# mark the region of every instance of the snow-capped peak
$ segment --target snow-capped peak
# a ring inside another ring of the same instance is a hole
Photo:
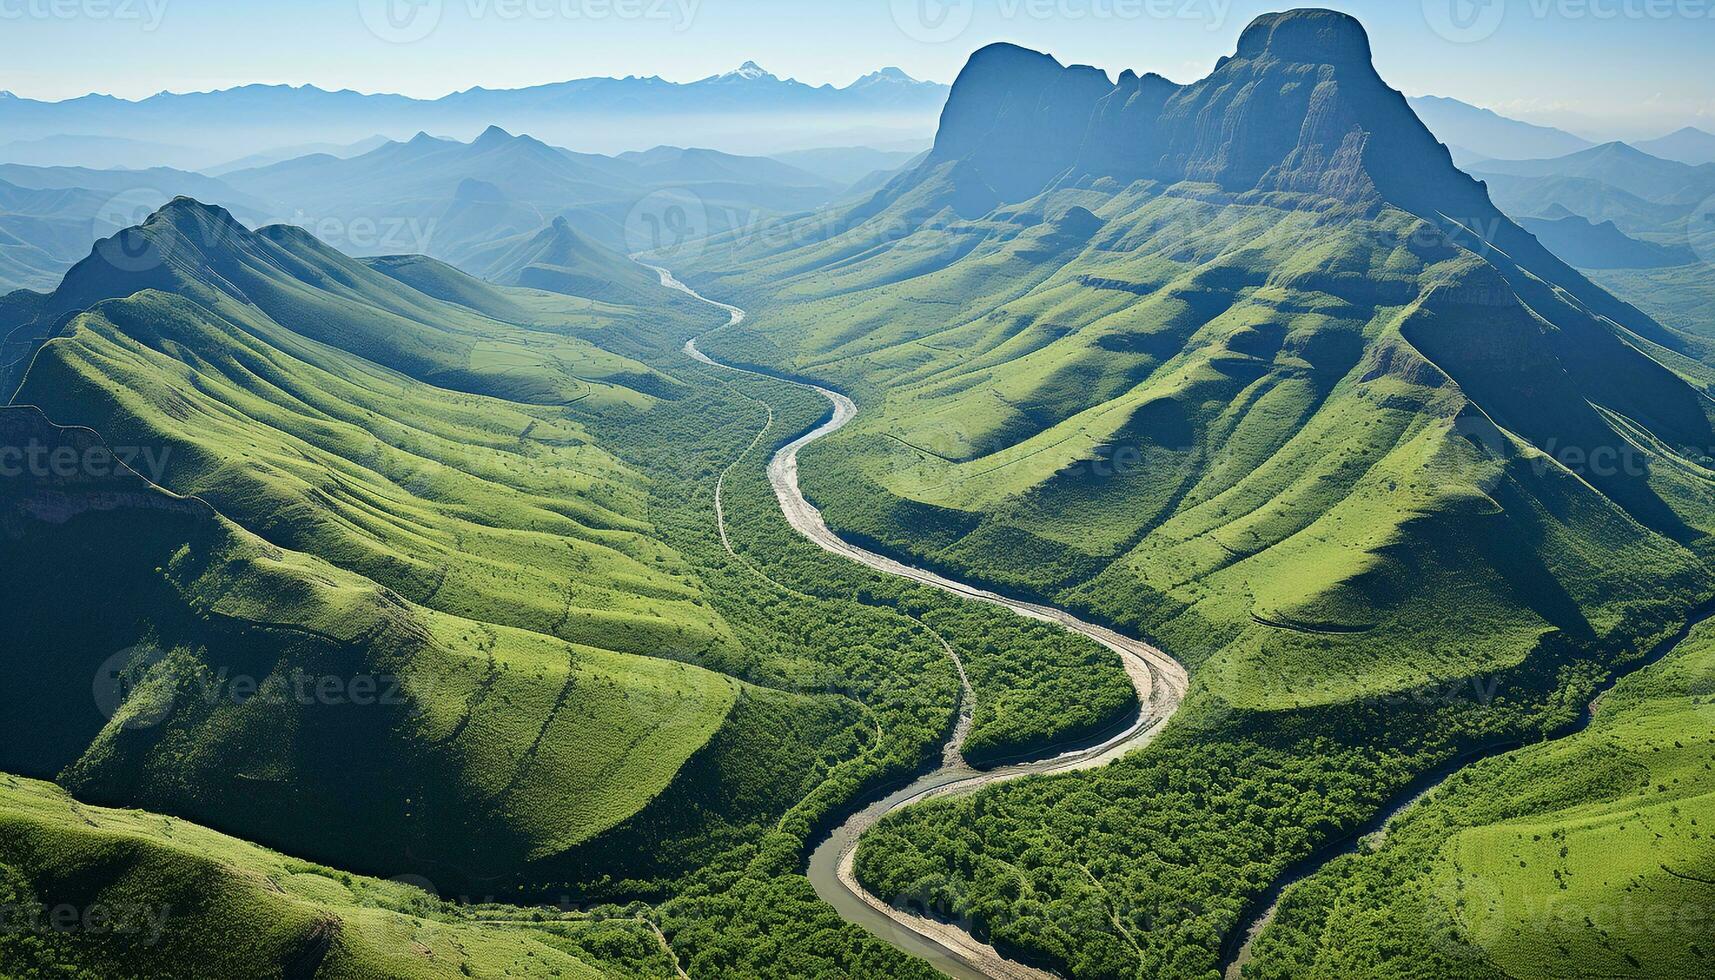
[[[719,78],[724,79],[733,79],[752,80],[771,79],[775,77],[760,66],[754,61],[747,61],[737,69],[723,74]]]

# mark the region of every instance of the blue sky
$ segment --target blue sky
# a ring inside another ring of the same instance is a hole
[[[0,0],[0,88],[37,98],[63,98],[95,91],[130,97],[268,81],[433,96],[475,85],[510,87],[591,75],[644,74],[689,81],[753,59],[780,75],[840,84],[877,67],[894,64],[918,76],[950,81],[969,52],[987,41],[1007,40],[1050,51],[1065,61],[1158,71],[1182,82],[1205,74],[1253,15],[1281,5],[1219,0],[291,0]],[[1715,49],[1715,0],[1353,0],[1326,4],[1355,13],[1369,26],[1383,76],[1408,93],[1446,95],[1597,136],[1648,136],[1691,123],[1715,131],[1715,79],[1707,52]]]

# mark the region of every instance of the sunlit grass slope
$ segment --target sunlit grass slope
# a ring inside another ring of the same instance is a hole
[[[1715,629],[1702,624],[1666,660],[1622,681],[1603,701],[1590,727],[1577,735],[1482,762],[1454,777],[1398,821],[1381,841],[1288,891],[1277,924],[1259,937],[1251,977],[1411,976],[1460,977],[1705,976],[1715,961],[1710,925],[1715,903],[1715,842],[1711,838],[1711,804],[1715,802]]]
[[[102,532],[144,537],[108,575],[126,610],[92,623],[44,613],[82,576],[76,551],[49,537],[31,540],[62,561],[45,569],[15,562],[21,642],[13,660],[20,727],[33,721],[52,735],[14,746],[13,769],[61,777],[83,794],[182,812],[287,848],[367,870],[441,868],[455,881],[483,870],[489,880],[586,843],[664,793],[687,762],[719,733],[744,741],[747,719],[737,682],[671,661],[705,659],[736,644],[686,561],[658,538],[647,517],[648,480],[598,446],[566,409],[440,388],[289,328],[231,290],[228,253],[272,255],[268,238],[221,224],[216,248],[174,294],[152,287],[74,315],[36,356],[19,397],[58,420],[96,427],[120,447],[148,447],[154,478],[207,512],[205,523],[162,527],[150,507],[129,522],[104,514]],[[517,336],[519,357],[492,387],[516,392],[515,380],[605,371],[574,332],[585,322],[608,327],[599,304],[536,293],[494,303],[524,326],[485,317],[469,305],[489,293],[467,279],[465,303],[454,306],[355,263],[345,270],[366,294],[439,321],[480,320],[491,334]],[[161,683],[199,692],[141,734],[96,718],[86,690],[99,662],[141,639],[166,652]],[[319,677],[333,672],[402,686],[400,701],[363,707],[227,697],[226,678]],[[783,717],[805,713],[798,741],[767,740],[765,764],[792,768],[856,718],[849,703],[758,692]],[[363,347],[364,317],[293,278],[322,335]],[[183,255],[182,228],[230,218],[180,201],[138,233]],[[723,809],[667,814],[660,831],[694,842],[702,822],[766,818],[753,801],[733,797]],[[585,399],[643,412],[658,396],[585,381]],[[30,672],[27,650],[76,650],[53,672]],[[577,874],[623,873],[647,856],[631,852]],[[619,355],[597,352],[629,380],[660,377]],[[8,480],[11,494],[61,493],[54,481],[33,490]],[[139,587],[165,573],[171,591]],[[218,638],[198,620],[213,607]],[[51,299],[66,303],[75,282]],[[26,522],[23,537],[47,533]]]
[[[416,289],[400,289],[398,281],[326,246],[301,229],[277,225],[252,232],[222,210],[179,197],[142,224],[99,242],[89,258],[75,266],[40,311],[40,320],[54,325],[67,313],[83,311],[104,300],[125,298],[146,290],[168,292],[208,308],[234,302],[283,329],[441,387],[542,404],[562,404],[586,398],[635,398],[634,390],[662,380],[576,336],[576,331],[600,326],[598,303],[573,304],[529,322],[502,322],[468,307],[460,309]]]
[[[8,593],[4,770],[60,779],[83,796],[169,810],[303,853],[371,871],[445,871],[451,882],[514,871],[526,861],[566,850],[617,824],[669,787],[685,762],[729,723],[742,727],[739,683],[687,665],[568,644],[545,636],[432,612],[321,560],[275,547],[232,525],[199,500],[172,496],[127,473],[99,479],[5,480],[4,574]],[[34,409],[6,409],[7,443],[95,452],[92,433],[51,427]],[[810,748],[847,719],[824,709],[804,735]],[[64,597],[100,594],[105,614],[94,618]]]
[[[1133,707],[1131,688],[1112,653],[1055,628],[865,571],[796,537],[784,523],[762,471],[769,449],[811,425],[824,406],[813,393],[704,368],[682,353],[683,341],[725,323],[726,314],[661,288],[650,272],[587,242],[514,256],[552,273],[549,290],[500,289],[418,255],[350,261],[291,228],[244,229],[223,212],[183,199],[104,244],[53,293],[0,299],[6,349],[32,354],[1,446],[145,449],[134,461],[159,487],[123,469],[0,480],[4,713],[0,768],[56,779],[81,800],[148,807],[352,871],[422,874],[453,893],[527,902],[657,901],[663,927],[700,976],[917,975],[905,958],[838,920],[801,877],[801,859],[822,828],[859,800],[936,760],[956,717],[958,687],[948,645],[961,652],[977,693],[972,758],[1013,756],[1112,725]],[[717,534],[711,496],[722,473],[731,544]],[[101,614],[65,598],[101,596]]]
[[[356,876],[288,857],[173,817],[136,810],[117,810],[80,804],[52,784],[0,775],[0,902],[8,912],[7,929],[0,932],[0,972],[13,977],[89,976],[139,978],[190,974],[213,977],[430,978],[488,977],[657,978],[673,976],[673,964],[648,925],[625,917],[536,920],[518,911],[455,908],[411,884]],[[67,929],[66,909],[76,911],[76,921]]]

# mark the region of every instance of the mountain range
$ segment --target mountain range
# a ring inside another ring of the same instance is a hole
[[[1526,159],[1560,156],[1588,148],[1593,145],[1591,141],[1556,128],[1528,123],[1501,115],[1490,109],[1474,106],[1455,99],[1435,96],[1421,96],[1409,99],[1413,111],[1436,136],[1455,150],[1456,159],[1463,155],[1471,159]]]
[[[762,153],[821,146],[921,138],[930,133],[947,92],[946,85],[916,80],[894,67],[871,73],[844,87],[814,86],[773,75],[751,62],[740,69],[689,83],[674,83],[657,77],[587,78],[510,90],[474,88],[435,99],[326,90],[313,86],[253,85],[204,93],[162,93],[136,101],[97,94],[53,103],[15,97],[0,99],[0,130],[12,141],[86,135],[146,141],[215,152],[209,163],[309,142],[351,143],[379,134],[399,139],[424,130],[469,139],[494,124],[590,152],[614,153],[654,144],[669,130],[682,142],[742,153]]]
[[[48,289],[96,240],[136,222],[173,197],[183,195],[227,207],[251,225],[277,221],[299,224],[349,254],[423,253],[461,265],[506,239],[537,234],[559,217],[605,245],[625,252],[757,223],[763,216],[807,211],[837,198],[847,183],[768,158],[736,156],[711,150],[664,147],[612,157],[575,153],[492,126],[468,144],[422,134],[351,155],[322,152],[223,172],[220,178],[164,168],[125,170],[0,165],[0,287]],[[840,152],[831,158],[836,166],[864,166],[867,158]]]
[[[8,594],[21,598],[7,618],[5,771],[59,779],[82,797],[161,809],[375,874],[410,865],[469,888],[482,876],[516,876],[530,862],[594,880],[621,869],[610,854],[595,871],[587,843],[676,791],[721,739],[747,746],[746,771],[798,768],[837,742],[854,717],[850,703],[758,689],[680,660],[742,646],[681,554],[663,542],[648,520],[648,476],[605,449],[586,420],[602,413],[639,413],[680,396],[681,383],[611,349],[695,328],[710,315],[656,286],[647,309],[547,293],[505,294],[425,258],[363,265],[288,225],[250,231],[222,210],[182,198],[97,246],[8,338],[35,348],[4,418],[9,445],[153,447],[154,467],[0,481]],[[98,573],[104,592],[128,597],[101,617],[39,612],[76,577],[93,534],[125,553]],[[220,677],[248,677],[263,685],[328,671],[375,682],[374,702],[228,694]],[[145,642],[118,657],[146,689],[111,718],[82,689],[123,633]],[[794,719],[796,739],[764,750],[765,728],[780,714]],[[62,656],[46,671],[20,657],[52,636]],[[740,820],[711,801],[667,820]],[[66,555],[50,564],[15,561],[20,551]],[[771,793],[733,789],[749,808]],[[636,853],[638,874],[665,855]]]
[[[1519,220],[1556,253],[1589,273],[1607,288],[1674,327],[1702,337],[1715,336],[1715,318],[1710,315],[1715,294],[1708,257],[1715,254],[1715,226],[1704,218],[1715,204],[1715,164],[1693,165],[1657,157],[1626,143],[1609,143],[1562,157],[1540,160],[1482,162],[1469,167],[1482,180],[1498,205]]]

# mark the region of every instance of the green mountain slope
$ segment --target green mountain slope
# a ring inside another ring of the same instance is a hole
[[[0,932],[0,970],[13,977],[84,976],[135,978],[183,975],[189,963],[203,976],[362,978],[367,977],[452,978],[474,976],[659,978],[673,975],[673,966],[648,924],[626,918],[564,917],[545,922],[511,910],[460,910],[407,883],[362,878],[289,858],[169,816],[80,805],[51,784],[0,776],[0,903],[7,911],[7,929]]]
[[[938,755],[958,712],[959,685],[947,649],[960,651],[978,700],[971,745],[1000,758],[1120,721],[1134,702],[1124,672],[1107,651],[1052,627],[863,571],[798,539],[784,523],[762,470],[769,446],[813,425],[823,406],[814,395],[766,380],[736,381],[683,355],[684,340],[725,321],[725,314],[667,292],[602,248],[588,254],[638,298],[638,306],[485,283],[421,255],[350,261],[292,228],[245,229],[220,210],[180,200],[102,246],[51,295],[12,293],[0,305],[23,374],[1,446],[122,456],[142,472],[83,464],[8,474],[0,559],[7,589],[3,768],[57,780],[84,800],[152,808],[354,871],[419,874],[466,895],[581,905],[609,898],[649,898],[687,965],[708,976],[918,975],[908,961],[819,905],[799,868],[820,827]],[[59,600],[82,589],[117,596],[98,616]],[[712,495],[723,479],[725,532],[717,531]],[[782,942],[751,941],[765,927]]]
[[[517,869],[524,860],[565,850],[620,822],[670,785],[679,769],[728,722],[743,725],[735,706],[746,695],[734,681],[671,661],[623,655],[430,611],[347,571],[263,541],[224,520],[204,500],[162,492],[130,471],[102,472],[110,463],[67,477],[58,472],[5,481],[5,569],[9,608],[4,770],[58,778],[83,797],[171,811],[356,869],[432,871],[450,884]],[[33,408],[5,409],[6,445],[112,459],[88,430],[53,427]],[[55,599],[88,589],[113,597],[96,618]],[[58,650],[51,671],[29,652]],[[92,555],[112,549],[113,559],[92,564]],[[27,554],[55,556],[49,563],[24,561]],[[807,742],[827,735],[812,725]]]
[[[502,323],[476,312],[451,309],[328,247],[300,229],[277,225],[255,234],[236,222],[229,213],[181,198],[140,224],[101,241],[90,256],[72,269],[32,322],[18,331],[51,335],[67,314],[84,310],[104,300],[127,298],[146,289],[178,294],[206,306],[235,303],[252,308],[294,333],[438,386],[548,404],[564,404],[580,398],[634,397],[606,383],[608,376],[624,376],[636,388],[652,387],[646,368],[614,358],[568,334],[604,322],[591,305],[569,305],[557,316],[523,324]]]
[[[110,532],[144,536],[112,572],[115,594],[135,594],[131,611],[85,625],[32,619],[83,574],[64,527],[30,545],[64,557],[49,569],[6,562],[20,576],[13,672],[17,726],[53,727],[53,737],[16,741],[5,769],[61,778],[89,797],[153,805],[354,868],[446,867],[452,880],[519,870],[616,826],[655,798],[716,736],[751,746],[760,765],[804,766],[854,719],[852,705],[762,691],[672,661],[730,658],[743,649],[684,558],[660,540],[648,517],[648,479],[604,450],[561,404],[535,405],[439,388],[357,355],[372,351],[433,377],[518,393],[581,385],[571,403],[643,411],[656,396],[594,379],[604,374],[669,394],[667,380],[578,336],[618,327],[601,303],[532,292],[508,297],[441,266],[439,280],[521,322],[509,324],[430,296],[284,228],[251,234],[219,211],[181,200],[130,236],[161,265],[117,270],[98,251],[46,301],[52,309],[87,301],[32,358],[16,402],[99,432],[153,479],[203,510],[202,520],[157,528],[148,507]],[[139,643],[170,654],[167,683],[215,693],[184,702],[140,740],[107,723],[87,700],[88,679],[105,657]],[[408,693],[378,710],[323,713],[295,698],[260,709],[218,678],[318,678],[332,664]],[[796,800],[734,798],[726,806],[666,816],[672,834],[695,839],[694,823],[784,810]],[[45,677],[28,666],[56,631],[71,656]],[[758,742],[749,726],[784,723],[799,725],[799,740]],[[254,772],[227,761],[260,738],[274,742]],[[6,483],[27,514],[57,488]],[[8,447],[70,439],[46,430],[16,433]],[[189,563],[167,593],[152,583],[175,559]],[[225,610],[215,637],[196,621],[210,603]],[[325,780],[328,771],[388,772],[387,779]],[[599,873],[623,872],[627,859],[609,857]],[[308,821],[307,812],[341,813],[343,820]],[[319,799],[309,811],[285,801]]]
[[[1261,936],[1248,977],[1373,976],[1431,977],[1698,976],[1709,972],[1709,914],[1715,899],[1715,854],[1706,825],[1715,787],[1710,721],[1715,706],[1715,636],[1707,624],[1697,627],[1665,660],[1631,677],[1603,697],[1591,727],[1577,735],[1482,762],[1448,781],[1391,826],[1380,840],[1287,892],[1277,924]],[[1417,950],[1407,961],[1397,951]]]
[[[1598,290],[1498,213],[1372,72],[1361,39],[1309,44],[1290,17],[1273,31],[1257,25],[1214,77],[1180,90],[1155,77],[1106,82],[1010,48],[981,51],[966,70],[930,160],[861,208],[826,242],[773,255],[737,254],[740,272],[710,281],[765,306],[752,323],[712,345],[741,359],[831,379],[868,402],[864,418],[815,456],[813,488],[838,523],[895,549],[1025,589],[1060,596],[1166,638],[1197,638],[1182,655],[1229,679],[1235,696],[1260,705],[1334,699],[1518,661],[1536,637],[1557,629],[1600,637],[1654,605],[1665,620],[1677,615],[1638,566],[1701,588],[1701,559],[1687,547],[1709,529],[1711,484],[1697,448],[1711,445],[1710,400],[1638,349],[1651,349],[1677,367],[1696,345]],[[1035,105],[1060,117],[1083,106],[1091,133],[1075,141],[1043,140],[1020,167],[1019,119],[984,114]],[[1253,91],[1230,146],[1202,142],[1190,119],[1225,110],[1239,84]],[[1450,596],[1486,625],[1452,651],[1428,641]],[[966,199],[1007,201],[984,215],[932,222],[895,242],[872,237],[941,205],[961,213]],[[1137,132],[1164,144],[1159,158],[1116,148],[1115,132]],[[1262,678],[1284,670],[1317,692],[1267,693]],[[1045,85],[1049,94],[1033,104],[1015,93]],[[1542,564],[1519,565],[1516,551],[1542,555]],[[1628,465],[1589,466],[1594,453]]]

